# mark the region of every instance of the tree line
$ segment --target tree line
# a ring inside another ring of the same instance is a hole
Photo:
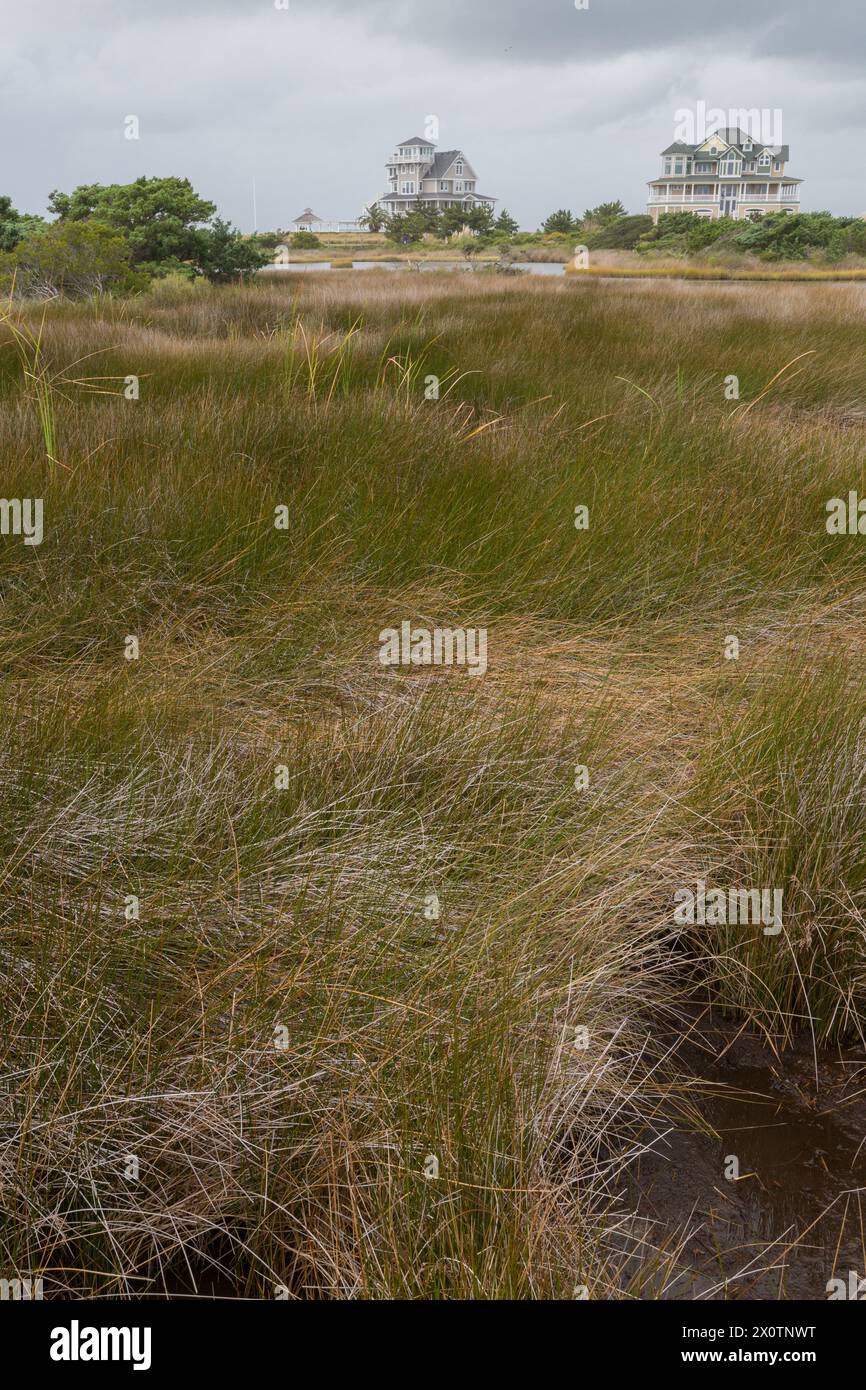
[[[216,215],[216,204],[198,196],[188,179],[142,177],[127,185],[80,185],[69,194],[54,189],[47,204],[56,221],[19,213],[7,196],[0,197],[0,280],[13,284],[21,295],[84,294],[112,289],[133,290],[145,287],[151,278],[174,272],[219,283],[237,280],[270,262],[266,248]]]
[[[481,204],[471,208],[454,205],[440,209],[417,200],[404,214],[387,214],[377,205],[368,206],[360,220],[363,226],[374,232],[383,231],[391,241],[406,244],[414,243],[429,235],[444,240],[468,230],[471,235],[482,236],[496,233],[512,235],[519,231],[519,225],[504,208],[496,217],[489,206]]]
[[[198,196],[188,179],[141,177],[129,184],[79,185],[70,193],[53,190],[47,206],[55,221],[18,211],[7,196],[0,196],[0,283],[21,295],[88,294],[114,290],[132,292],[146,287],[151,279],[172,273],[222,284],[238,280],[269,264],[280,236],[276,232],[247,236],[217,215],[215,203]],[[829,213],[769,213],[756,221],[702,219],[687,210],[661,215],[655,225],[646,214],[629,215],[620,200],[604,202],[576,217],[566,207],[549,214],[538,233],[521,233],[515,219],[504,209],[496,216],[489,206],[434,208],[417,201],[403,214],[389,215],[373,204],[360,220],[371,231],[381,231],[398,245],[411,245],[431,237],[444,240],[469,232],[468,253],[486,244],[535,241],[544,236],[576,238],[589,249],[623,249],[651,255],[718,257],[752,255],[764,260],[815,259],[836,262],[847,256],[866,256],[866,221],[857,217],[836,217]],[[291,239],[295,246],[320,244],[312,233],[300,233]]]

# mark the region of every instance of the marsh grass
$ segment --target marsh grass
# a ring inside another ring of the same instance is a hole
[[[802,269],[791,267],[776,270],[692,265],[687,264],[630,266],[611,264],[578,267],[572,263],[565,266],[565,274],[620,278],[679,279],[689,281],[730,281],[792,283],[803,282],[863,282],[866,278],[866,268]]]
[[[149,1294],[205,1285],[214,1273],[250,1296],[471,1298],[633,1295],[663,1285],[672,1256],[662,1241],[633,1274],[646,1240],[621,1204],[623,1169],[680,1100],[656,1027],[698,985],[759,1026],[812,1027],[821,1038],[858,1036],[862,1007],[859,604],[865,565],[858,539],[825,534],[825,499],[864,491],[862,291],[859,287],[558,283],[407,275],[363,280],[334,272],[312,283],[206,291],[166,285],[135,301],[39,308],[30,327],[53,376],[98,353],[102,380],[140,377],[139,401],[108,391],[52,394],[52,427],[65,467],[55,469],[12,342],[0,354],[0,434],[6,495],[45,497],[45,539],[36,550],[2,537],[0,853],[6,1107],[0,1139],[3,1265],[46,1278],[46,1292]],[[707,866],[736,881],[781,880],[794,915],[778,955],[739,939],[676,938],[672,893]],[[381,668],[378,632],[402,622],[489,628],[489,674]],[[742,638],[737,669],[721,655],[729,632]],[[741,403],[725,401],[724,378],[739,375]],[[575,791],[575,764],[591,767],[590,791]],[[574,530],[575,505],[590,506],[590,530]],[[140,659],[123,659],[127,635],[139,637]],[[427,375],[440,377],[440,399],[424,398]]]
[[[0,316],[0,325],[7,330],[11,337],[28,391],[34,401],[48,462],[55,465],[56,437],[54,399],[54,384],[43,357],[42,344],[44,328],[44,316],[37,327],[16,321],[12,313],[12,301],[10,296],[9,308]]]
[[[844,660],[818,657],[807,645],[792,653],[787,663],[759,673],[746,697],[721,702],[718,726],[699,762],[690,808],[703,827],[710,826],[712,884],[759,884],[784,888],[783,935],[768,937],[761,931],[728,926],[708,932],[714,943],[712,969],[722,1000],[756,1018],[767,1031],[788,1038],[799,1029],[808,1027],[818,1042],[849,1038],[863,1042],[863,993],[866,980],[866,771],[864,767],[866,700],[861,671],[851,671]]]

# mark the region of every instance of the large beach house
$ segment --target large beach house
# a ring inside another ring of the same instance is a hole
[[[655,224],[662,213],[685,210],[704,218],[715,219],[722,217],[754,220],[769,212],[799,212],[799,188],[802,181],[785,173],[790,150],[787,145],[763,145],[738,128],[718,129],[699,145],[676,142],[662,152],[662,174],[649,183],[648,212]]]
[[[477,192],[477,174],[461,150],[436,152],[435,142],[416,137],[399,144],[387,163],[388,190],[375,200],[387,214],[405,213],[417,204],[443,209],[452,206],[460,206],[468,210],[481,205],[493,208],[497,199]]]

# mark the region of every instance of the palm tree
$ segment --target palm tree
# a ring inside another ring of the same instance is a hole
[[[366,227],[372,232],[379,232],[383,228],[385,220],[385,216],[380,207],[375,203],[367,207],[359,220],[361,225]]]

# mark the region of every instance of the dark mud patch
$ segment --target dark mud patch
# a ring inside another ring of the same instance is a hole
[[[644,1247],[627,1272],[630,1291],[642,1297],[729,1299],[733,1300],[828,1299],[828,1281],[842,1279],[848,1292],[853,1270],[860,1279],[866,1274],[866,1055],[862,1049],[814,1050],[810,1037],[802,1036],[793,1047],[777,1051],[758,1036],[713,1014],[702,1014],[677,1056],[694,1078],[694,1119],[677,1119],[644,1140],[652,1147],[633,1164],[626,1198],[638,1215]],[[739,1178],[727,1177],[737,1159]]]

